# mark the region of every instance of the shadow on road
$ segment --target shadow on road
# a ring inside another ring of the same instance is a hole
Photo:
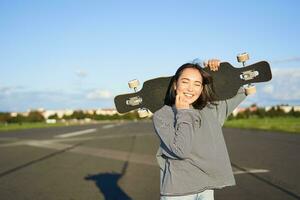
[[[104,195],[105,199],[106,200],[120,200],[118,199],[127,200],[131,200],[131,198],[119,187],[118,182],[119,179],[122,178],[123,174],[119,173],[115,173],[114,172],[110,173],[101,173],[97,175],[90,175],[86,177],[85,176],[85,180],[90,180],[95,181],[96,184],[102,194]]]
[[[113,173],[115,172],[109,173],[102,173],[95,175],[89,175],[84,179],[87,180],[91,180],[95,182],[101,193],[105,196],[105,200],[131,200],[131,198],[122,190],[118,184],[118,180],[122,178],[126,173],[129,164],[131,153],[132,153],[136,138],[136,136],[132,136],[132,142],[127,160],[124,164],[122,168],[121,173]]]

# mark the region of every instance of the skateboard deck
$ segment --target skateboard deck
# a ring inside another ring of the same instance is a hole
[[[226,62],[221,63],[218,71],[211,71],[208,67],[203,69],[212,75],[214,88],[217,101],[229,99],[236,95],[239,88],[244,85],[252,83],[264,82],[268,81],[272,79],[272,75],[269,63],[265,61],[261,61],[245,67],[239,68],[233,67],[230,63]],[[160,77],[145,81],[141,90],[137,91],[137,92],[119,95],[114,98],[114,102],[117,110],[120,113],[124,113],[140,108],[146,108],[153,113],[162,107],[165,103],[165,99],[172,81],[172,76],[167,77]]]

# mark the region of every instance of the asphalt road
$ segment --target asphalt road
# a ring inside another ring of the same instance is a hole
[[[23,200],[70,200],[103,199],[108,200],[117,199],[124,200],[131,199],[142,200],[159,199],[159,171],[155,159],[155,155],[159,142],[154,133],[151,122],[128,122],[126,123],[103,124],[28,130],[24,131],[0,132],[0,199]],[[268,199],[289,200],[300,199],[300,161],[299,157],[300,147],[300,135],[287,134],[248,130],[230,129],[224,129],[224,134],[237,184],[236,186],[230,187],[215,191],[215,199],[229,200],[263,200]]]

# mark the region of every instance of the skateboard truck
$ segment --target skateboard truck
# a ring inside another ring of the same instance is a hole
[[[254,78],[260,74],[256,71],[250,70],[248,71],[244,71],[240,76],[241,79],[246,80],[244,81],[250,80]],[[242,62],[243,66],[244,67],[245,67],[245,63],[248,59],[249,61],[249,54],[245,52],[246,53],[238,54],[237,56],[237,60],[238,62]],[[247,95],[254,94],[256,91],[255,85],[249,84],[245,86],[245,91]]]
[[[132,106],[136,106],[141,104],[143,100],[140,96],[136,96],[134,97],[130,97],[127,101],[126,99],[126,104]],[[137,93],[137,89],[140,84],[138,80],[137,79],[133,79],[135,80],[132,80],[128,82],[129,88],[134,89],[135,93]],[[144,118],[148,116],[149,116],[149,112],[148,109],[144,108],[139,108],[138,111],[137,111],[140,118]]]
[[[240,74],[240,78],[246,80],[250,80],[254,78],[260,74],[256,71],[251,70],[247,71],[242,72],[241,76]]]
[[[134,96],[136,97],[130,97],[130,98],[126,100],[126,104],[132,106],[140,105],[142,102],[142,98],[138,96]],[[128,84],[129,88],[134,89],[135,93],[137,92],[137,89],[140,84],[138,80],[136,79],[129,81]]]
[[[142,97],[141,99],[138,95],[137,97],[132,97],[127,100],[126,99],[126,104],[129,105],[133,106],[140,105],[142,102]]]

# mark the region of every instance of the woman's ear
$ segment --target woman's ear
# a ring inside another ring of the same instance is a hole
[[[175,89],[175,92],[177,88],[176,83],[175,81],[173,84],[174,91]]]

